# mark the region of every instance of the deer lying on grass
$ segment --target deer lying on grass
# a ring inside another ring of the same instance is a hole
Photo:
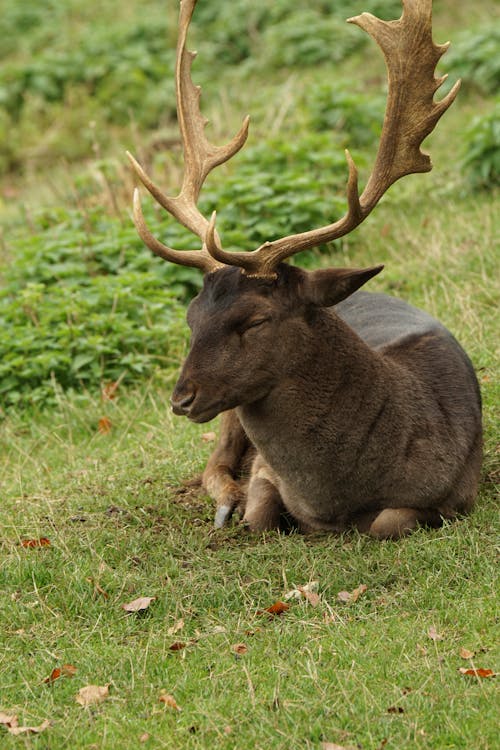
[[[432,164],[419,146],[455,98],[459,83],[438,103],[432,99],[445,78],[434,78],[435,67],[449,45],[436,46],[432,41],[431,0],[403,0],[404,11],[399,21],[385,22],[367,13],[349,19],[374,37],[385,55],[389,81],[387,109],[374,169],[361,196],[358,192],[356,167],[348,152],[347,214],[330,225],[265,243],[252,253],[223,251],[213,215],[208,221],[195,206],[207,173],[239,151],[247,138],[248,118],[228,146],[216,147],[207,140],[199,105],[200,89],[192,84],[191,66],[194,55],[186,49],[186,35],[197,0],[181,0],[176,72],[178,118],[184,147],[185,172],[180,195],[167,197],[129,154],[135,173],[156,200],[202,241],[202,250],[174,251],[157,240],[146,227],[136,189],[134,197],[134,219],[141,238],[152,251],[168,261],[199,268],[205,273],[203,290],[189,305],[187,318],[192,334],[190,350],[171,399],[174,412],[201,423],[223,414],[221,439],[204,472],[203,484],[217,502],[216,526],[222,526],[238,504],[244,511],[244,520],[254,531],[275,528],[286,514],[304,531],[320,529],[340,531],[353,526],[378,538],[398,538],[421,524],[435,525],[471,509],[476,495],[482,455],[480,391],[469,358],[450,333],[429,315],[393,297],[356,291],[383,267],[360,269],[331,268],[307,272],[283,262],[294,253],[337,239],[356,228],[370,213],[391,184],[406,174],[430,171]],[[241,477],[245,461],[252,464],[248,487]]]

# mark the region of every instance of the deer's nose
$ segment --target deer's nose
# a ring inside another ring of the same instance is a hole
[[[178,415],[184,415],[188,413],[190,408],[196,397],[196,390],[193,386],[189,384],[180,389],[175,390],[171,398],[171,404],[173,412]]]

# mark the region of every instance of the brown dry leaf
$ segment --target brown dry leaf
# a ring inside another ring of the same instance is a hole
[[[148,741],[150,737],[150,734],[146,732],[144,732],[139,738],[139,742],[142,743],[144,743]]]
[[[101,417],[98,421],[98,432],[103,435],[109,434],[112,428],[112,424],[111,420],[107,417]]]
[[[178,651],[182,650],[188,645],[184,642],[174,642],[169,646],[169,650],[174,651]]]
[[[153,600],[154,601],[157,597],[140,597],[126,604],[121,605],[121,608],[125,610],[126,612],[133,613],[147,609]]]
[[[428,637],[434,641],[438,641],[443,640],[443,636],[437,632],[435,626],[431,626],[428,631]]]
[[[464,659],[472,659],[475,655],[475,653],[463,647],[462,646],[459,653],[461,658]]]
[[[320,602],[320,598],[319,594],[315,591],[310,589],[306,586],[301,586],[297,587],[299,591],[313,607],[317,607]]]
[[[392,706],[387,709],[388,714],[389,713],[394,714],[402,714],[404,713],[404,709],[400,706]]]
[[[185,623],[183,618],[179,619],[174,625],[167,630],[167,635],[172,636],[184,628]]]
[[[72,677],[74,676],[77,670],[73,665],[69,664],[65,664],[58,668],[54,668],[49,676],[44,679],[43,682],[52,684],[56,680],[60,678],[61,676]]]
[[[21,546],[25,548],[33,548],[46,547],[51,545],[50,541],[47,537],[42,537],[38,539],[23,539],[21,542]]]
[[[17,723],[13,726],[14,725],[7,725],[7,728],[10,734],[17,736],[23,734],[37,734],[42,732],[48,728],[51,724],[50,720],[46,719],[40,725],[36,726],[18,726]]]
[[[367,587],[365,584],[361,584],[351,592],[343,591],[339,592],[337,596],[338,600],[344,603],[355,603],[359,598],[363,594],[367,591]]]
[[[496,676],[496,674],[493,670],[489,669],[479,668],[465,668],[461,667],[458,671],[463,675],[473,676],[481,678],[491,678]]]
[[[269,614],[273,616],[280,616],[287,611],[291,606],[281,601],[278,601],[269,607],[263,610],[258,610],[257,613],[258,615],[265,614]]]
[[[296,586],[290,591],[285,594],[284,599],[287,601],[291,599],[302,599],[304,598],[310,602],[312,606],[316,607],[320,603],[320,598],[317,592],[319,585],[319,581],[312,581],[308,583],[300,586]]]
[[[236,654],[241,655],[246,654],[248,651],[248,647],[243,643],[238,643],[233,645],[232,644],[231,648]]]
[[[3,712],[0,712],[0,725],[11,726],[17,726],[18,722],[18,718],[17,715],[13,715],[7,714]]]
[[[90,685],[84,687],[80,689],[75,697],[76,702],[85,707],[102,702],[109,696],[109,687],[110,683],[104,686]]]
[[[59,679],[61,675],[61,669],[59,668],[54,668],[49,676],[44,679],[43,682],[52,684],[55,680]]]
[[[356,749],[351,746],[342,746],[335,743],[326,742],[322,742],[321,746],[321,750],[354,750]]]
[[[201,438],[203,442],[208,443],[213,442],[216,440],[217,436],[215,432],[208,432],[203,434],[202,434]]]
[[[166,692],[162,692],[159,697],[159,701],[169,707],[177,711],[181,711],[182,710],[177,703],[175,699],[171,694],[167,694]]]

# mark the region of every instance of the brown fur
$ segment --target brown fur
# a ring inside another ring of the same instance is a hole
[[[207,277],[205,288],[189,309],[188,318],[193,331],[191,349],[173,396],[174,411],[203,422],[226,410],[220,443],[204,473],[204,484],[220,506],[240,506],[246,493],[245,521],[255,530],[277,527],[284,510],[305,530],[325,529],[335,531],[354,526],[378,538],[399,537],[422,523],[436,524],[442,517],[450,518],[470,510],[476,496],[481,460],[481,412],[478,385],[467,356],[445,328],[424,313],[386,296],[359,293],[332,309],[380,269],[363,271],[333,270],[309,273],[282,265],[276,283],[248,278],[237,269],[225,269]],[[248,489],[240,483],[241,460],[252,444],[257,452]]]

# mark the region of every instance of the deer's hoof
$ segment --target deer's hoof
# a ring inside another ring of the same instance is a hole
[[[221,505],[216,511],[214,522],[214,527],[218,529],[225,526],[232,513],[232,507],[228,505]]]

